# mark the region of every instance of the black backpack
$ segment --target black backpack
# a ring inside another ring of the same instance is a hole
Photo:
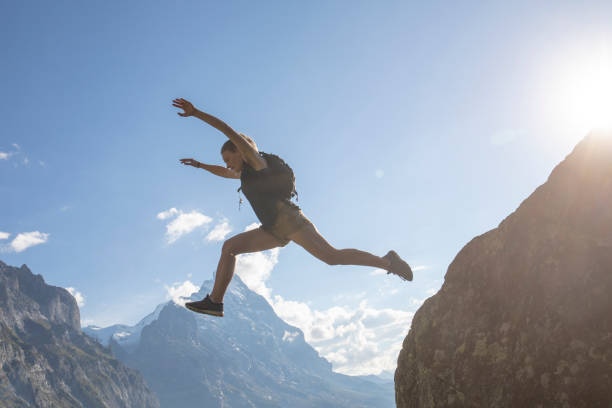
[[[298,201],[298,194],[295,188],[295,177],[292,169],[283,159],[276,155],[263,152],[259,152],[266,161],[269,169],[266,181],[269,191],[277,195],[281,198],[291,199],[295,196]],[[239,208],[242,201],[240,197]],[[240,192],[241,188],[237,190]]]
[[[292,169],[283,159],[276,155],[260,152],[270,167],[271,178],[270,176],[271,189],[278,192],[281,197],[291,199],[296,195],[296,201],[298,193],[295,188],[295,177]]]

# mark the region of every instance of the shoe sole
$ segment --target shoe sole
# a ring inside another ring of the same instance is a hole
[[[185,305],[188,309],[194,312],[202,314],[215,315],[213,316],[223,317],[223,312],[214,311],[210,310],[206,310],[194,308],[189,305]]]

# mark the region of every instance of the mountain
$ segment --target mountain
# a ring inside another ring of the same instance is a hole
[[[252,291],[235,275],[224,298],[225,316],[221,318],[196,314],[172,302],[162,305],[157,317],[141,328],[138,343],[126,346],[112,330],[98,329],[96,334],[106,333],[101,341],[108,342],[115,355],[127,365],[140,371],[159,398],[162,407],[202,406],[211,407],[291,407],[295,408],[306,407],[395,407],[392,383],[377,383],[362,378],[343,375],[332,372],[330,363],[321,357],[305,340],[301,330],[286,323],[278,317],[265,299]],[[207,280],[191,299],[200,299],[211,291],[213,282]],[[128,327],[117,327],[122,332],[139,332]],[[85,332],[91,333],[90,327]]]
[[[84,333],[93,338],[105,346],[109,346],[111,341],[111,340],[118,343],[124,348],[129,350],[132,346],[137,346],[140,340],[140,335],[143,328],[157,319],[161,311],[166,304],[165,303],[157,306],[154,311],[141,320],[141,321],[134,326],[130,326],[121,324],[117,324],[104,328],[93,325],[87,326],[82,329]]]
[[[126,367],[112,356],[109,351],[82,333],[79,322],[80,316],[75,299],[65,289],[47,285],[41,275],[34,275],[24,264],[21,268],[11,267],[0,261],[0,399],[2,407],[106,407],[159,407],[159,401],[147,387],[141,375],[135,371]]]
[[[481,406],[486,407],[612,407],[612,133],[591,133],[555,168],[546,182],[535,190],[521,205],[496,228],[473,239],[459,252],[449,267],[441,290],[423,304],[416,314],[399,356],[395,379],[397,407]]]

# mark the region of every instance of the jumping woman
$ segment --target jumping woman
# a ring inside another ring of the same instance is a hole
[[[367,252],[355,249],[337,249],[328,243],[313,224],[291,200],[295,193],[293,173],[283,160],[277,156],[259,151],[254,141],[246,136],[237,132],[221,120],[197,109],[187,100],[180,98],[173,100],[173,106],[184,110],[176,113],[183,117],[195,116],[223,133],[229,140],[224,143],[221,149],[222,158],[226,167],[204,164],[190,158],[180,160],[182,164],[204,169],[218,176],[233,179],[240,179],[242,191],[251,205],[262,226],[258,228],[235,235],[224,242],[216,273],[213,291],[200,301],[186,303],[186,307],[195,312],[219,316],[223,316],[223,299],[227,288],[233,276],[237,254],[257,252],[285,246],[292,240],[317,258],[330,265],[360,265],[380,268],[411,282],[413,274],[409,265],[401,259],[395,251],[391,250],[381,258]]]

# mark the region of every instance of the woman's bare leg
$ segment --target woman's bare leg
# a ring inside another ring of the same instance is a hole
[[[210,297],[213,302],[222,302],[224,295],[233,276],[236,262],[236,256],[243,253],[259,252],[277,247],[282,246],[282,243],[269,233],[260,227],[256,229],[241,233],[234,236],[229,239],[223,244],[221,256],[218,265],[215,277],[215,282]]]
[[[336,249],[326,241],[313,224],[307,224],[299,230],[287,237],[295,242],[317,258],[330,265],[359,265],[377,267],[388,271],[390,266],[390,261],[367,252],[351,248],[343,249]]]

